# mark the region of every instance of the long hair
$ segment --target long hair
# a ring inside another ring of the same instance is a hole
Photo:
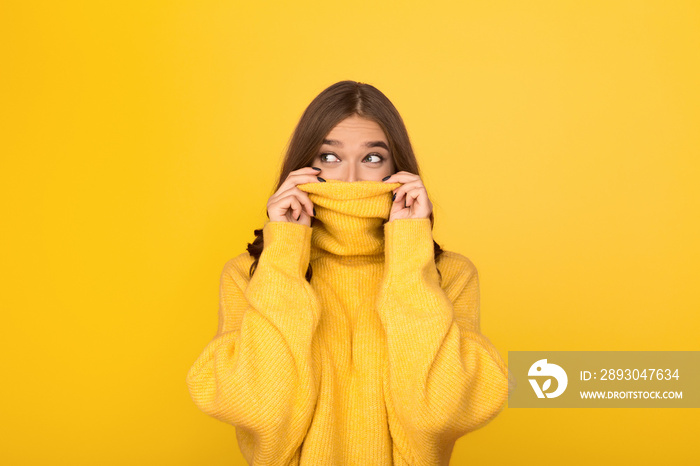
[[[312,165],[322,145],[324,139],[336,125],[345,119],[354,115],[377,122],[386,135],[396,171],[406,171],[420,176],[419,166],[413,151],[408,134],[401,116],[388,98],[376,88],[369,84],[348,80],[335,83],[324,90],[309,104],[299,121],[291,137],[281,169],[277,186],[273,189],[273,193],[277,191],[291,172]],[[247,250],[254,260],[250,268],[250,276],[253,276],[264,246],[262,228],[254,230],[255,240],[248,244]],[[434,240],[434,257],[436,262],[443,250]],[[310,263],[305,276],[307,281],[311,280],[312,268]],[[431,228],[435,225],[432,211],[430,215]]]

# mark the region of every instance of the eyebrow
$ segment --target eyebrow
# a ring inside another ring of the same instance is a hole
[[[369,141],[365,143],[365,147],[381,147],[389,151],[389,147],[387,145],[384,141]],[[343,145],[339,140],[324,139],[323,144],[342,147]]]

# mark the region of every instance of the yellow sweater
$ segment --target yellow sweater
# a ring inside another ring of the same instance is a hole
[[[198,357],[187,374],[187,387],[196,406],[207,414],[236,427],[239,449],[251,465],[447,465],[457,438],[486,424],[500,412],[508,396],[508,371],[502,357],[479,329],[479,286],[477,270],[469,258],[447,250],[437,259],[441,283],[436,268],[430,219],[399,219],[388,222],[393,190],[401,184],[372,181],[346,182],[330,180],[324,183],[308,183],[297,186],[309,194],[318,214],[313,227],[287,222],[268,222],[263,226],[264,248],[252,280],[248,273],[253,260],[246,252],[226,262],[221,277],[218,333]],[[314,272],[310,284],[304,277],[310,261]]]

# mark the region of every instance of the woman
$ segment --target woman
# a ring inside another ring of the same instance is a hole
[[[443,250],[432,238],[433,212],[403,121],[392,103],[375,87],[352,81],[341,81],[327,88],[313,100],[299,121],[289,145],[276,190],[267,203],[268,220],[246,252],[227,262],[222,273],[218,332],[187,373],[187,384],[194,402],[203,412],[235,426],[239,447],[250,465],[391,465],[447,465],[456,439],[490,421],[502,409],[508,393],[508,370],[498,352],[479,329],[479,285],[476,267],[466,256]]]

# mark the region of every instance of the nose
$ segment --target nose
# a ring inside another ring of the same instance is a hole
[[[350,182],[355,181],[357,181],[357,170],[354,165],[350,165],[346,173],[346,175],[344,181]]]

